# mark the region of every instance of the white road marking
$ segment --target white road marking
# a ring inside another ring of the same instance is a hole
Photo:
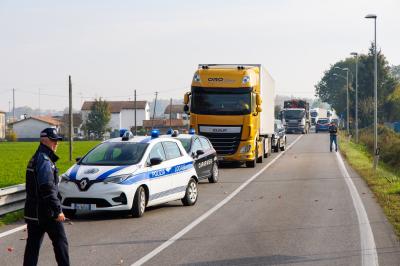
[[[0,238],[7,236],[19,231],[26,229],[27,226],[25,225],[21,226],[20,226],[16,228],[6,231],[2,233],[0,233]]]
[[[338,164],[345,181],[349,189],[353,202],[354,207],[356,211],[357,216],[359,225],[360,236],[361,250],[362,266],[378,266],[379,264],[377,252],[373,234],[367,214],[365,208],[357,190],[344,164],[342,157],[339,152],[336,152]]]
[[[281,152],[270,162],[254,175],[235,190],[224,199],[215,206],[199,217],[184,228],[169,239],[165,242],[149,253],[131,265],[134,266],[141,265],[147,262],[168,247],[178,240],[184,235],[211,215],[227,203],[256,178],[264,171],[268,168],[274,163],[288,150],[303,136],[299,135],[287,148],[286,151]]]

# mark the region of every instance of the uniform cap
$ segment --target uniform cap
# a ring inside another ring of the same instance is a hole
[[[43,130],[42,130],[40,134],[40,137],[46,137],[52,140],[61,141],[62,139],[62,137],[57,134],[57,130],[54,128],[47,128]]]

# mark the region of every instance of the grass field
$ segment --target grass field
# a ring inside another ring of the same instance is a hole
[[[380,161],[377,171],[372,171],[373,159],[366,146],[349,142],[344,137],[340,137],[340,148],[341,152],[346,158],[350,165],[364,178],[376,197],[379,203],[383,209],[388,219],[394,226],[397,236],[400,236],[400,173]]]
[[[5,187],[26,182],[25,181],[25,174],[27,163],[38,147],[38,142],[0,142],[0,160],[1,164],[0,171],[0,187]],[[58,148],[57,154],[60,158],[57,164],[60,171],[60,174],[66,171],[74,162],[69,162],[69,146],[68,142],[61,142]],[[78,141],[74,143],[73,154],[73,158],[79,157],[83,155],[97,144],[100,143],[97,141]]]

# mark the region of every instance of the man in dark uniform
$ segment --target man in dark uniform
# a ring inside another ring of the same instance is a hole
[[[332,152],[332,144],[335,143],[335,149],[336,153],[338,149],[337,140],[337,130],[338,130],[335,122],[332,122],[330,126],[329,125],[330,141],[330,152]]]
[[[61,205],[58,195],[58,170],[55,163],[59,158],[55,153],[59,142],[62,138],[57,133],[56,129],[52,128],[45,128],[40,135],[40,144],[37,150],[29,162],[26,173],[26,186],[25,219],[27,226],[28,237],[24,257],[24,265],[37,265],[40,247],[45,233],[47,233],[52,242],[56,259],[58,265],[69,265],[68,243],[62,221],[65,221],[65,217],[62,212]]]

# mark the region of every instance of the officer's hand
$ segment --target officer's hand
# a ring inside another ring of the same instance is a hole
[[[62,213],[60,213],[56,219],[56,221],[61,222],[65,221],[66,218],[64,214]]]

